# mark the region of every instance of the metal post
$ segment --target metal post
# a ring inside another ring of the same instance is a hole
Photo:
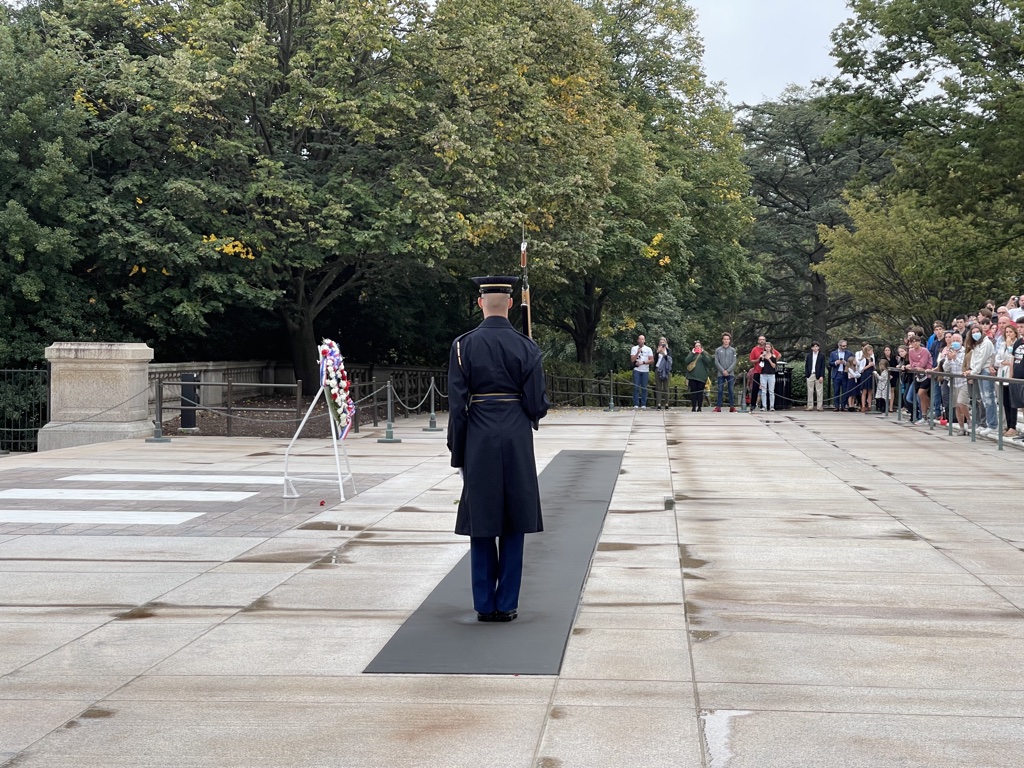
[[[350,395],[354,401],[358,401],[360,399],[358,395],[361,390],[362,382],[350,382]],[[359,416],[360,406],[356,405],[354,413],[352,415],[352,432],[359,434]]]
[[[171,442],[170,438],[164,437],[162,431],[162,412],[163,408],[162,397],[162,382],[158,380],[156,383],[155,404],[156,408],[156,415],[154,425],[154,437],[145,439],[147,443],[167,443]]]
[[[970,397],[971,438],[972,443],[976,443],[976,425],[977,421],[976,402],[975,395],[977,387],[976,382],[969,378],[968,382]]]
[[[1004,421],[1004,417],[1002,391],[1002,387],[998,379],[994,384],[996,394],[995,396],[997,415],[997,427],[998,431],[997,438],[997,447],[999,451],[1003,451]]]
[[[902,416],[904,397],[904,387],[902,375],[901,371],[897,379],[898,383],[898,399],[896,412],[897,414],[897,422],[902,422]]]
[[[232,424],[233,420],[232,415],[232,404],[233,400],[232,391],[232,381],[229,377],[227,381],[226,406],[226,416],[227,420],[226,433],[227,437],[232,437]]]
[[[437,427],[436,419],[434,393],[436,388],[435,385],[434,377],[430,376],[430,383],[429,395],[430,403],[430,414],[428,427],[421,430],[430,432],[437,431],[443,431],[442,428]]]
[[[300,421],[302,417],[302,391],[303,381],[299,378],[296,382],[296,398],[295,405],[296,421]]]
[[[181,425],[180,432],[187,434],[199,434],[197,423],[198,388],[195,384],[198,380],[198,375],[193,373],[183,373],[180,377],[181,385],[180,389],[181,401],[180,413],[181,417],[180,421]]]
[[[609,398],[608,407],[604,409],[607,412],[613,412],[617,410],[614,399],[614,382],[613,371],[609,370]]]
[[[955,395],[952,385],[952,377],[947,378],[948,383],[949,395],[947,399],[947,436],[952,436],[953,432],[953,425],[955,418],[955,405],[953,398]]]
[[[377,427],[378,425],[378,409],[377,394],[376,379],[374,376],[371,381],[372,426]]]
[[[387,383],[387,419],[385,437],[378,439],[377,443],[401,443],[401,439],[394,438],[393,429],[393,412],[392,389],[392,383],[390,378]]]

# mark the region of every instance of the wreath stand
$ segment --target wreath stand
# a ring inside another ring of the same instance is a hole
[[[288,473],[288,461],[290,452],[317,404],[322,394],[327,405],[327,411],[329,416],[336,468],[336,477],[327,478],[322,476],[306,476],[294,479],[308,480],[312,482],[333,482],[337,480],[342,503],[346,500],[344,484],[348,480],[351,484],[353,496],[357,494],[356,488],[347,453],[343,440],[344,435],[339,436],[341,429],[331,405],[326,388],[322,385],[311,403],[294,436],[286,449],[284,459],[283,498],[299,498],[300,494],[295,487],[293,480]],[[341,459],[344,455],[345,473],[342,474]],[[341,443],[341,448],[339,453],[339,443]]]

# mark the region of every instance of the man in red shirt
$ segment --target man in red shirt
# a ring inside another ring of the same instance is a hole
[[[921,424],[927,423],[924,415],[928,413],[931,401],[930,395],[931,385],[930,378],[924,373],[934,368],[931,353],[922,345],[920,336],[915,335],[910,338],[910,349],[908,353],[908,369],[915,374],[914,385],[921,408],[918,414],[920,418],[914,423]]]

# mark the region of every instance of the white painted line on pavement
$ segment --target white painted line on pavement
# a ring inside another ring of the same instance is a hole
[[[176,525],[200,516],[205,513],[137,511],[116,511],[30,510],[0,510],[0,523],[17,523],[40,524],[52,523],[73,524],[166,525]]]
[[[283,477],[249,476],[245,475],[177,474],[104,474],[83,474],[61,477],[58,481],[83,482],[127,482],[150,483],[181,483],[232,484],[283,485]]]
[[[122,501],[185,501],[208,502],[239,502],[258,494],[254,492],[202,491],[118,489],[41,489],[12,488],[0,491],[0,498],[11,499],[52,500],[56,499]]]

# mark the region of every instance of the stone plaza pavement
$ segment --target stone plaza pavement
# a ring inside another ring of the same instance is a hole
[[[164,444],[127,441],[0,459],[0,765],[22,768],[208,768],[378,766],[731,768],[1017,766],[1024,764],[1024,452],[857,414],[782,412],[766,414],[560,410],[545,420],[535,438],[540,468],[562,449],[625,450],[623,466],[558,677],[365,675],[363,668],[469,547],[451,532],[461,482],[448,465],[443,432],[423,432],[424,420],[397,421],[398,444],[377,443],[382,430],[366,430],[347,441],[359,495],[339,505],[336,485],[300,482],[301,499],[283,500],[280,482],[284,441],[195,437]],[[334,463],[327,441],[302,441],[292,472],[330,471]],[[529,622],[530,594],[522,595],[520,622]]]

